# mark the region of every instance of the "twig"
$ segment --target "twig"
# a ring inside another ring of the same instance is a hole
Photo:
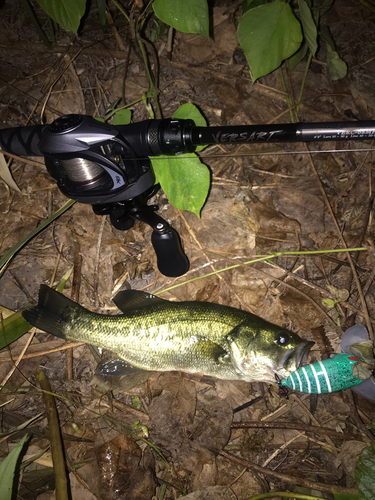
[[[361,301],[363,313],[366,323],[370,338],[375,343],[375,338],[366,302],[363,293],[361,285],[352,259],[349,250],[346,254],[349,263],[355,280],[359,296]],[[318,182],[319,187],[324,199],[327,208],[330,214],[332,220],[335,226],[342,244],[344,248],[348,248],[339,226],[336,219],[320,178],[315,166],[311,155],[309,155],[310,164],[316,178]],[[307,145],[305,145],[306,151],[308,151]]]
[[[54,398],[51,393],[51,387],[49,381],[44,372],[41,368],[38,368],[36,375],[42,390],[47,410],[47,419],[48,419],[51,448],[52,459],[55,477],[56,491],[56,500],[69,500],[68,486],[65,461],[58,416],[57,410]]]
[[[1,153],[13,159],[15,159],[20,161],[23,163],[40,168],[45,169],[45,165],[43,163],[34,161],[8,152],[6,151],[1,150]],[[52,187],[56,187],[58,186],[54,186]]]
[[[33,339],[36,331],[36,330],[35,326],[31,331],[28,339],[25,345],[14,364],[12,368],[3,380],[0,385],[0,386],[4,386],[12,375],[23,358],[25,353]],[[13,361],[13,358],[10,358],[11,361]],[[2,389],[2,387],[0,387],[0,392]]]
[[[99,230],[97,243],[95,259],[94,272],[94,287],[93,285],[95,296],[95,306],[98,307],[98,295],[99,273],[99,262],[100,252],[102,237],[106,220],[106,216],[103,216],[101,222]]]
[[[265,275],[271,279],[292,290],[302,296],[312,304],[315,308],[319,310],[320,313],[324,315],[324,316],[335,330],[340,330],[338,326],[335,322],[321,306],[313,299],[307,294],[301,290],[291,285],[284,280],[280,280],[280,279],[273,276],[258,268],[257,271]],[[293,272],[287,271],[286,272],[291,278],[295,278],[297,276]],[[281,267],[277,266],[267,261],[266,260],[267,264],[274,265],[274,267],[278,267],[282,269]],[[302,282],[306,284],[309,283],[305,279],[301,279]]]
[[[120,402],[115,399],[112,399],[111,404],[112,402],[113,407],[117,409],[122,412],[127,412],[131,413],[141,420],[149,420],[150,417],[145,413],[133,407]],[[91,389],[91,392],[94,397],[99,398],[103,398],[107,395],[95,389]]]
[[[329,485],[285,474],[270,470],[238,457],[225,451],[219,451],[219,455],[248,469],[255,472],[278,479],[286,483],[289,483],[315,490],[323,492],[347,494],[358,494],[357,490],[354,488],[348,488],[335,485]]]
[[[297,402],[301,408],[316,426],[320,427],[320,423],[308,409],[306,406],[295,394],[290,394],[290,398]],[[328,444],[331,448],[332,449],[332,453],[336,454],[337,453],[336,448],[330,437],[326,436],[326,440]]]
[[[325,498],[308,495],[299,493],[292,492],[268,491],[270,492],[260,494],[255,496],[251,497],[251,500],[264,500],[268,498],[284,497],[290,499],[290,498],[302,500],[326,500]]]
[[[200,243],[190,225],[184,216],[182,212],[178,208],[179,215],[182,219],[187,229],[199,248],[200,253],[202,253],[206,259],[209,264],[210,260],[201,244]],[[242,306],[242,307],[246,308],[252,312],[248,305],[243,302],[243,301],[233,289],[227,282],[224,277],[217,273],[218,278],[226,285]],[[217,270],[211,262],[210,267],[215,273]]]
[[[374,436],[371,431],[371,430],[366,427],[360,417],[358,413],[357,407],[355,402],[353,393],[351,390],[347,390],[346,392],[347,398],[348,396],[350,407],[351,405],[352,413],[353,417],[356,423],[357,428],[363,432],[370,440],[370,443],[374,441]]]
[[[286,442],[285,442],[277,449],[266,459],[262,465],[264,467],[266,467],[272,460],[292,443],[300,437],[307,437],[303,431],[303,433],[297,432],[293,437]]]
[[[109,11],[110,10],[106,10],[106,16],[108,24],[112,25],[111,28],[112,31],[115,37],[117,44],[119,48],[122,52],[126,52],[126,49],[121,38],[117,29],[114,25],[112,17]]]
[[[30,353],[23,356],[22,355],[22,359],[29,359],[41,356],[44,356],[51,353],[63,351],[73,347],[77,347],[86,344],[83,342],[69,342],[57,347],[49,348],[44,348],[43,350],[34,352],[35,353]],[[6,362],[13,361],[13,355],[6,357],[1,356],[0,359],[0,363]],[[48,344],[47,345],[50,343],[48,342],[42,345]]]
[[[286,421],[261,422],[245,421],[247,422],[236,422],[232,423],[231,428],[246,428],[287,429],[300,430],[306,432],[311,432],[317,434],[325,435],[343,439],[356,439],[363,440],[363,436],[358,434],[344,433],[339,433],[332,429],[317,426],[313,426],[306,424]]]

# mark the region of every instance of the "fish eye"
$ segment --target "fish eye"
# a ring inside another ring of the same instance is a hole
[[[290,337],[288,333],[284,332],[280,332],[276,335],[275,340],[275,341],[278,345],[282,346],[286,346],[289,343]]]

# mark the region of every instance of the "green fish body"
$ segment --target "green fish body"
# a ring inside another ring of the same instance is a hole
[[[143,292],[132,290],[119,292],[113,301],[124,314],[118,315],[104,315],[93,313],[59,293],[42,284],[40,288],[38,305],[22,312],[28,322],[42,330],[62,338],[84,342],[113,351],[123,360],[123,370],[117,370],[118,364],[104,364],[103,374],[121,374],[132,370],[165,371],[175,370],[206,375],[229,380],[258,381],[275,382],[275,373],[281,378],[285,378],[301,364],[302,360],[313,344],[303,340],[294,333],[272,324],[248,312],[221,305],[202,302],[171,302]]]

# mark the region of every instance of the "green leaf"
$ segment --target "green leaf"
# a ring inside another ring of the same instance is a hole
[[[141,402],[138,396],[132,396],[132,403],[135,408],[140,409],[141,407]],[[138,423],[139,425],[139,422]]]
[[[308,51],[309,47],[306,40],[304,40],[299,50],[288,59],[289,67],[292,72],[294,69],[298,64],[306,55]]]
[[[153,9],[157,17],[165,23],[170,26],[181,32],[188,33],[199,33],[209,39],[209,16],[207,0],[155,0],[153,3]]]
[[[204,117],[196,106],[190,103],[187,103],[179,107],[178,110],[173,114],[173,118],[180,119],[192,119],[197,127],[207,126],[207,123]],[[207,146],[204,145],[196,147],[196,151],[201,151]]]
[[[13,314],[4,320],[0,325],[0,349],[2,349],[8,345],[15,341],[30,330],[31,326],[22,316],[22,311]]]
[[[194,213],[199,217],[210,187],[210,170],[203,164],[195,154],[183,154],[176,157],[166,156],[160,156],[151,158],[152,165],[156,176],[156,182],[160,183],[171,204],[182,210],[188,210]]]
[[[260,6],[250,10],[244,14],[240,20],[238,28],[238,38],[251,70],[253,82],[262,76],[268,74],[280,66],[281,62],[294,54],[300,47],[302,40],[301,26],[295,17],[290,6],[281,0],[275,0],[274,2]]]
[[[319,10],[320,17],[321,17],[331,9],[335,1],[336,0],[325,0]]]
[[[156,182],[160,183],[171,204],[182,210],[188,210],[196,214],[198,217],[207,197],[210,186],[210,171],[205,165],[201,163],[200,159],[194,153],[185,155],[171,156],[159,156],[151,159],[156,178]],[[206,126],[206,120],[195,105],[187,103],[179,107],[173,115],[173,118],[180,119],[191,119],[195,122],[196,126]],[[200,146],[197,150],[202,150],[205,146]]]
[[[369,447],[364,448],[361,453],[358,461],[356,465],[355,473],[356,483],[359,492],[359,496],[360,500],[375,500],[375,445],[374,443]]]
[[[55,21],[60,25],[66,29],[77,33],[81,19],[85,12],[86,8],[86,0],[37,0],[42,9]]]
[[[186,103],[178,108],[176,112],[173,114],[173,118],[180,119],[192,119],[195,123],[195,125],[200,127],[203,126],[207,126],[207,123],[204,117],[196,106],[190,103]]]
[[[331,79],[335,81],[344,78],[347,74],[347,66],[345,62],[341,59],[338,53],[334,50],[332,48],[328,43],[327,46],[327,63],[328,67],[331,77]]]
[[[263,0],[246,0],[241,4],[241,8],[243,12],[244,13],[251,9],[263,4],[264,3]]]
[[[40,417],[44,413],[39,413],[30,419],[24,422],[18,426],[12,429],[5,433],[1,433],[0,436],[0,438],[2,438],[10,435],[20,431],[27,427],[29,424],[33,422]]]
[[[332,80],[337,80],[345,77],[347,73],[347,66],[345,62],[341,59],[336,51],[336,49],[334,41],[328,27],[323,25],[320,31],[321,38],[325,41],[327,50],[327,64]]]
[[[330,299],[322,299],[322,300],[330,309],[334,308],[337,303],[341,301],[337,301]]]
[[[128,109],[119,109],[115,114],[113,120],[113,125],[125,125],[130,124],[131,120],[131,111]]]
[[[106,25],[107,20],[106,17],[106,0],[97,0],[97,3],[99,18],[102,25]]]
[[[303,29],[304,35],[308,44],[310,50],[313,55],[315,55],[317,48],[317,29],[315,23],[313,19],[311,10],[309,6],[305,0],[298,0],[298,2],[300,13],[301,21]]]
[[[25,435],[22,439],[0,464],[0,473],[1,495],[2,500],[12,500],[13,487],[15,475],[18,459],[28,435]]]

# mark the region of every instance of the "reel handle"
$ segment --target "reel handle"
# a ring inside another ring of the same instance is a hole
[[[104,215],[109,214],[112,225],[119,230],[129,230],[133,225],[135,219],[141,221],[150,226],[153,230],[151,240],[157,259],[157,265],[160,272],[167,277],[176,277],[181,276],[187,272],[189,268],[189,261],[182,248],[181,242],[178,233],[161,217],[154,212],[159,208],[155,205],[147,205],[147,201],[157,190],[157,186],[132,199],[119,202],[100,205],[93,205],[94,212],[99,215]]]
[[[189,268],[189,262],[182,249],[178,233],[172,228],[168,226],[165,232],[161,233],[155,230],[152,232],[151,241],[157,257],[157,263],[159,271],[164,275],[168,277],[176,277],[181,276],[187,272]]]

